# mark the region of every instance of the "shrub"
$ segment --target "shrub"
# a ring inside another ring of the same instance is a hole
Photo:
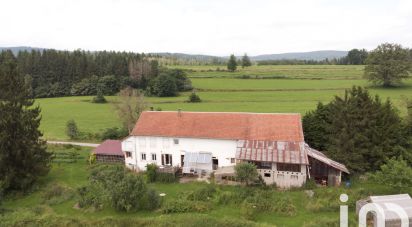
[[[187,196],[188,200],[197,201],[207,201],[211,199],[214,195],[216,192],[215,186],[213,184],[209,184],[192,192]]]
[[[67,121],[66,126],[66,134],[70,139],[74,139],[78,138],[79,134],[79,130],[78,130],[76,122],[72,119],[72,120]]]
[[[243,182],[247,185],[249,185],[249,182],[256,181],[259,175],[257,171],[257,169],[255,165],[251,163],[243,162],[244,163],[240,163],[235,166],[235,171],[236,177],[239,181]]]
[[[157,191],[156,191],[152,189],[148,189],[146,196],[146,209],[150,210],[154,210],[160,207],[161,202],[160,197]]]
[[[105,190],[109,190],[110,195],[111,199],[111,203],[113,208],[119,211],[124,211],[128,212],[142,207],[143,199],[142,201],[143,196],[147,193],[147,189],[142,177],[137,175],[131,174],[130,173],[125,175],[123,179],[115,184],[111,185],[111,187]]]
[[[94,98],[93,96],[92,103],[107,103],[107,101],[103,95],[100,90],[99,90],[96,96]]]
[[[147,177],[147,181],[150,182],[154,182],[156,181],[157,169],[158,169],[156,164],[152,163],[153,164],[147,164],[146,169],[147,167],[146,173]]]
[[[90,184],[86,187],[82,187],[78,188],[79,199],[78,203],[79,207],[84,208],[92,207],[93,208],[97,210],[98,210],[102,209],[106,199],[104,188],[99,184]]]
[[[387,163],[381,166],[381,170],[373,174],[369,174],[370,180],[380,184],[384,184],[390,186],[396,193],[400,193],[405,190],[406,190],[412,186],[412,169],[407,162],[401,159],[390,159]]]
[[[125,137],[129,134],[128,130],[124,128],[112,127],[114,128],[106,128],[102,133],[100,137],[101,140],[114,139],[121,139]]]
[[[188,102],[193,103],[201,102],[201,100],[199,96],[194,92],[192,92],[188,99]]]
[[[56,184],[52,184],[47,187],[42,196],[43,200],[46,204],[51,205],[59,204],[73,198],[74,194],[72,190],[73,189]]]
[[[99,165],[92,169],[89,180],[88,186],[79,189],[80,198],[79,205],[82,207],[92,206],[99,209],[103,204],[108,203],[115,209],[119,211],[130,211],[145,208],[144,206],[145,200],[153,199],[153,191],[149,196],[146,185],[142,177],[126,170],[124,166],[118,165],[109,166]]]

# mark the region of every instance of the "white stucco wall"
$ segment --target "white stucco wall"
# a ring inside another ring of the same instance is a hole
[[[231,163],[231,158],[235,158],[236,150],[236,140],[201,139],[191,138],[154,137],[150,136],[132,136],[122,141],[122,149],[124,152],[128,151],[132,153],[132,157],[125,157],[125,163],[127,167],[138,171],[146,169],[146,165],[150,163],[155,163],[159,166],[161,166],[161,154],[172,154],[172,162],[173,166],[181,166],[181,155],[185,155],[185,151],[192,152],[211,152],[213,157],[218,158],[218,167],[225,166],[235,165],[235,163]],[[146,160],[141,160],[141,154],[146,153]],[[174,139],[179,139],[179,144],[174,144]],[[152,160],[152,154],[156,154],[156,160]]]

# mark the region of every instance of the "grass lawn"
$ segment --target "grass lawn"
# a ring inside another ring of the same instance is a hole
[[[190,93],[182,93],[177,97],[158,98],[153,96],[145,99],[155,108],[160,108],[164,110],[206,111],[241,112],[276,112],[305,114],[307,111],[315,109],[318,102],[328,102],[336,95],[343,96],[344,90],[355,86],[367,86],[372,95],[378,94],[382,99],[390,98],[402,115],[406,115],[405,98],[412,99],[412,79],[406,80],[403,86],[392,88],[384,88],[374,87],[362,78],[363,66],[304,65],[290,66],[252,66],[233,73],[225,72],[207,71],[211,69],[215,70],[217,66],[175,66],[181,68],[190,69],[189,76],[202,101],[201,103],[186,103]],[[110,103],[102,104],[95,104],[90,102],[92,97],[84,97],[70,97],[37,99],[36,101],[42,108],[42,121],[41,128],[46,139],[69,140],[65,133],[66,122],[71,119],[75,120],[79,128],[83,132],[95,133],[100,132],[106,128],[121,126],[112,103],[116,101],[116,97],[106,97]],[[235,77],[243,72],[254,73],[268,77],[272,74],[281,72],[286,74],[288,79],[240,79]],[[202,72],[203,78],[197,75]]]
[[[352,188],[323,188],[315,189],[315,197],[310,200],[303,190],[279,191],[275,189],[267,189],[278,197],[288,197],[296,209],[291,216],[270,211],[258,213],[255,220],[247,221],[241,211],[240,205],[226,204],[219,204],[213,201],[218,198],[213,198],[211,210],[199,213],[186,213],[162,214],[159,210],[151,212],[141,211],[128,213],[115,211],[111,208],[107,207],[100,211],[90,211],[73,208],[77,201],[76,189],[86,184],[90,169],[87,159],[90,148],[77,149],[60,146],[52,146],[48,148],[56,153],[76,150],[80,155],[76,163],[54,163],[50,172],[47,176],[41,178],[31,193],[9,196],[2,205],[3,213],[0,208],[0,226],[22,225],[22,223],[36,223],[40,225],[57,225],[76,226],[80,224],[93,225],[101,221],[100,226],[134,226],[137,222],[141,225],[156,226],[167,223],[182,226],[186,224],[190,226],[217,226],[218,221],[241,221],[250,224],[277,226],[314,226],[327,223],[337,223],[339,216],[339,205],[338,194],[347,193],[351,196],[348,204],[350,208],[350,215],[352,222],[355,217],[354,202],[354,197],[358,196],[361,191],[363,196],[369,193],[379,194],[387,192],[387,188],[382,185],[372,185],[354,182]],[[147,185],[162,193],[167,193],[164,201],[173,200],[183,193],[194,191],[205,186],[205,183],[165,184],[153,183]],[[60,185],[66,187],[72,196],[55,202],[45,199],[44,194],[54,185]],[[237,190],[238,186],[216,186],[220,194]]]
[[[363,70],[364,66],[350,65],[270,65],[258,66],[256,65],[244,68],[238,67],[237,71],[233,72],[217,71],[217,69],[226,70],[226,66],[213,65],[199,66],[182,66],[179,65],[175,66],[168,66],[172,68],[180,68],[190,70],[189,77],[231,77],[248,76],[255,77],[253,76],[266,77],[294,78],[317,79],[360,79],[363,74]]]

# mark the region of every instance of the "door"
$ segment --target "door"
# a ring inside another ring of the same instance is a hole
[[[165,165],[171,166],[173,165],[172,160],[172,155],[170,154],[162,154],[162,163],[163,167]]]
[[[212,158],[212,165],[213,163],[212,167],[214,171],[215,170],[218,168],[218,159],[215,157]]]
[[[184,165],[184,155],[181,155],[181,167],[185,166]]]

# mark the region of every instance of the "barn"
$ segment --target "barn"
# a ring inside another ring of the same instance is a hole
[[[156,111],[144,111],[139,119],[130,135],[122,141],[122,149],[125,154],[125,163],[128,168],[137,171],[144,171],[147,164],[153,163],[162,168],[174,167],[181,169],[183,173],[189,173],[205,175],[215,172],[220,178],[233,177],[233,166],[241,162],[250,162],[256,165],[259,173],[267,184],[275,184],[281,188],[301,187],[311,175],[310,169],[321,169],[321,172],[314,174],[314,178],[325,181],[325,185],[339,185],[343,171],[348,173],[345,166],[330,159],[320,152],[311,149],[305,144],[300,114],[211,112]]]
[[[121,141],[117,140],[105,140],[105,141],[94,149],[92,153],[96,156],[96,162],[113,163],[124,163],[125,161],[124,153],[122,152],[121,145]]]

